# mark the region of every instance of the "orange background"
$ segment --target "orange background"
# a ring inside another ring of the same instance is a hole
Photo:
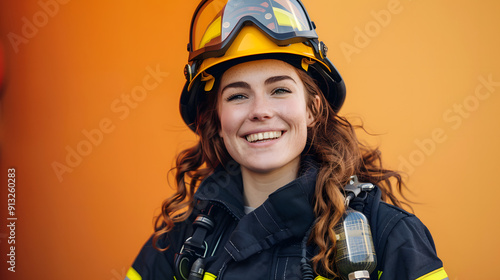
[[[182,69],[187,60],[186,46],[189,23],[198,1],[76,1],[0,1],[0,38],[5,52],[5,83],[1,97],[0,274],[2,279],[122,279],[142,245],[152,232],[152,217],[158,213],[161,202],[171,191],[167,184],[167,174],[176,153],[194,143],[195,137],[184,125],[178,113],[178,99],[184,79]],[[496,268],[500,246],[498,216],[500,192],[496,182],[499,166],[500,44],[498,33],[500,1],[379,0],[373,1],[304,0],[321,38],[329,47],[329,56],[344,77],[348,90],[346,103],[341,114],[362,118],[369,131],[379,136],[362,137],[382,149],[387,167],[401,168],[410,174],[411,198],[418,201],[413,210],[433,233],[439,254],[451,279],[486,279]],[[16,168],[16,273],[7,272],[7,168]],[[149,74],[147,67],[161,71],[165,77],[147,81],[155,86],[139,98],[137,91]],[[55,162],[68,167],[59,179],[53,168]],[[70,152],[77,150],[84,154],[80,159]],[[490,81],[488,88],[481,84],[481,79]],[[92,145],[85,134],[93,135]]]

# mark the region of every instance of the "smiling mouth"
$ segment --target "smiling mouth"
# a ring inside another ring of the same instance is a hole
[[[261,132],[247,135],[245,137],[248,142],[253,143],[267,141],[271,140],[276,139],[282,136],[282,131],[270,131],[268,132]]]

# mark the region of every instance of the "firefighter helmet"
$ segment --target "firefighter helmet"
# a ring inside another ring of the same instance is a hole
[[[315,79],[329,103],[336,112],[341,108],[345,98],[345,85],[338,71],[326,56],[327,50],[326,45],[319,41],[315,28],[300,0],[204,0],[199,5],[194,14],[191,24],[190,37],[188,46],[189,56],[189,61],[184,70],[187,81],[183,89],[180,100],[180,109],[183,120],[194,131],[199,106],[205,99],[206,93],[212,89],[215,79],[226,69],[236,64],[257,59],[280,59],[302,69]]]

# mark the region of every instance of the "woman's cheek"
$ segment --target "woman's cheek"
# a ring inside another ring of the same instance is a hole
[[[243,113],[242,115],[241,109],[239,109],[234,106],[226,105],[228,106],[223,106],[223,107],[220,111],[219,116],[221,124],[221,130],[227,133],[235,133],[238,129],[238,124],[240,123]]]

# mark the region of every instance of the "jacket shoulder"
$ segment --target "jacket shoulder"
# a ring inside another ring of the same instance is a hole
[[[384,202],[379,202],[377,217],[377,222],[375,229],[377,238],[375,247],[376,249],[378,265],[378,274],[382,273],[381,279],[426,279],[421,277],[440,270],[446,275],[444,271],[442,261],[438,258],[434,242],[430,232],[418,217],[402,209]],[[435,279],[448,279],[446,278],[432,278]]]

